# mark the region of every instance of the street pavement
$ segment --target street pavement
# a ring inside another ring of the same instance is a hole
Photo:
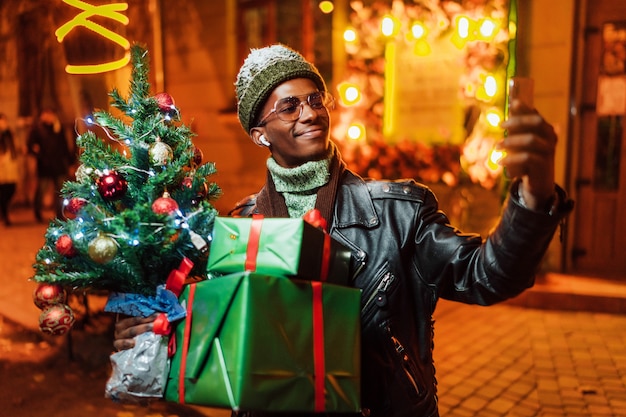
[[[550,274],[539,278],[536,288],[509,302],[489,307],[472,306],[440,301],[435,316],[435,361],[439,386],[440,409],[442,417],[524,417],[528,416],[555,417],[626,417],[626,283],[609,282],[588,278]],[[0,317],[29,329],[37,329],[39,310],[33,305],[32,294],[36,284],[29,282],[36,253],[43,243],[47,225],[35,223],[30,210],[18,209],[13,212],[14,226],[0,225]],[[226,416],[224,411],[207,410],[205,415]],[[99,417],[96,410],[89,413],[94,417]]]

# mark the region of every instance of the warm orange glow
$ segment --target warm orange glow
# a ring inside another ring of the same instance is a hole
[[[432,51],[430,45],[426,40],[422,39],[421,39],[417,41],[416,42],[413,49],[414,53],[418,56],[425,56],[429,55]]]
[[[469,38],[469,37],[470,31],[469,33],[470,27],[469,20],[468,18],[464,16],[460,16],[457,21],[457,32],[460,38],[465,39]]]
[[[486,94],[490,97],[494,97],[497,91],[497,83],[495,77],[491,75],[490,75],[486,77],[484,86]]]
[[[411,28],[411,31],[412,35],[415,39],[419,39],[423,38],[426,34],[427,32],[425,26],[420,22],[415,22]]]
[[[395,34],[399,28],[399,23],[395,17],[388,15],[382,19],[381,26],[381,31],[383,35],[389,37]]]
[[[456,28],[452,35],[451,40],[456,47],[460,49],[464,48],[467,42],[475,39],[474,31],[475,31],[476,22],[468,17],[463,15],[459,15],[455,20]]]
[[[360,90],[357,85],[346,82],[342,82],[337,87],[341,100],[343,104],[349,106],[357,104],[361,98],[361,94]]]
[[[344,31],[343,37],[346,42],[355,42],[357,38],[357,36],[356,32],[353,28],[349,28]]]
[[[356,140],[363,140],[365,137],[365,128],[362,124],[358,123],[353,123],[353,124],[349,126],[347,132],[347,136],[349,139]]]
[[[495,128],[499,128],[501,122],[503,117],[502,113],[499,109],[495,108],[490,109],[485,112],[485,117],[490,127]]]
[[[478,39],[485,41],[492,41],[498,33],[498,28],[497,21],[493,19],[488,18],[484,18],[479,22],[478,35]]]
[[[497,94],[501,92],[498,82],[496,78],[493,74],[486,74],[480,77],[483,79],[483,83],[476,92],[476,98],[482,101],[490,102],[495,98]]]
[[[501,167],[498,161],[500,161],[505,157],[506,153],[503,151],[493,149],[490,154],[488,159],[486,162],[487,168],[494,172],[500,171]]]
[[[319,8],[323,13],[327,14],[331,13],[334,9],[334,5],[332,1],[321,1],[319,4]]]

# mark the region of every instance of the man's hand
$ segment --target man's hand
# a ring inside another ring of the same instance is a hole
[[[520,186],[519,193],[527,207],[534,210],[543,210],[553,197],[555,190],[554,160],[557,137],[552,126],[544,120],[537,111],[526,106],[520,100],[514,100],[510,106],[508,119],[502,123],[501,127],[507,130],[508,134],[502,141],[497,144],[497,149],[505,151],[505,155],[499,162],[506,170],[509,176],[521,178],[523,182]]]
[[[115,349],[118,351],[134,348],[135,342],[134,337],[138,335],[152,330],[154,320],[158,317],[158,313],[147,317],[128,317],[118,320],[115,325],[114,337],[115,339],[113,344]]]

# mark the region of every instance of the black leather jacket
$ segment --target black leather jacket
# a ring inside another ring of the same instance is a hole
[[[499,224],[484,242],[479,235],[462,233],[448,224],[448,219],[438,208],[437,201],[430,189],[413,181],[366,181],[347,171],[338,192],[334,217],[330,230],[331,235],[353,251],[353,285],[362,289],[362,397],[363,415],[387,417],[416,416],[438,416],[435,370],[433,363],[433,326],[432,315],[439,298],[474,304],[489,305],[514,296],[533,285],[535,273],[560,221],[571,209],[571,201],[566,201],[563,191],[558,189],[563,204],[552,214],[525,209],[514,195],[506,203]],[[255,211],[254,197],[234,210],[236,215],[249,215]]]

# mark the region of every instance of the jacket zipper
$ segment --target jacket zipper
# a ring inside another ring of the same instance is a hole
[[[415,391],[419,396],[420,393],[420,389],[414,376],[411,371],[411,367],[410,360],[409,356],[405,352],[405,348],[395,336],[391,335],[391,339],[394,345],[396,352],[400,355],[403,362],[403,369],[406,375],[413,387]]]
[[[386,292],[389,288],[395,277],[391,272],[387,272],[377,287],[368,298],[363,308],[364,313],[374,300],[377,304],[382,307],[386,302]]]

